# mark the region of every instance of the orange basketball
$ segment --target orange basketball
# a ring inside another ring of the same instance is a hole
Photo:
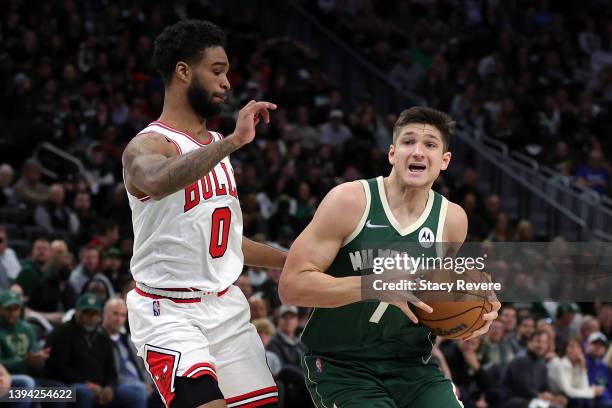
[[[418,308],[413,309],[421,324],[433,334],[448,339],[458,339],[465,338],[484,326],[486,322],[482,319],[483,315],[493,310],[492,304],[488,300],[491,292],[484,284],[491,282],[484,273],[474,270],[460,274],[444,270],[427,272],[422,279],[429,281],[434,286],[441,283],[445,284],[454,283],[450,290],[443,291],[430,288],[414,291],[414,295],[433,308],[433,313],[428,313]]]

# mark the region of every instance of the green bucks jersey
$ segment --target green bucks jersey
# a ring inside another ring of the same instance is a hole
[[[426,329],[411,322],[398,307],[375,301],[362,301],[337,308],[315,308],[303,333],[302,340],[308,348],[308,353],[355,359],[380,359],[409,358],[422,359],[424,364],[428,362],[435,339]],[[367,180],[361,180],[366,195],[366,209],[356,229],[346,240],[326,273],[336,277],[357,276],[373,273],[373,258],[397,244],[414,243],[421,249],[425,256],[435,256],[435,241],[442,241],[443,228],[448,202],[443,196],[430,189],[425,211],[412,225],[402,228],[391,213],[384,190],[383,177]]]

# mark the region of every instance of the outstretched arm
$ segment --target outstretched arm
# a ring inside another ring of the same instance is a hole
[[[180,156],[176,156],[172,146],[163,135],[154,133],[139,135],[130,142],[124,151],[122,159],[128,188],[133,193],[141,192],[155,199],[160,199],[186,187],[210,171],[225,157],[245,144],[250,143],[255,135],[255,128],[261,114],[265,121],[269,123],[269,116],[268,109],[276,109],[276,105],[266,102],[260,102],[250,101],[239,113],[235,131],[230,135],[222,140]]]
[[[271,246],[254,241],[243,236],[242,248],[244,255],[244,262],[246,265],[253,266],[276,269],[282,269],[287,255],[286,253]]]

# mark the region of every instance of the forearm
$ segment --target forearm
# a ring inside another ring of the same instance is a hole
[[[279,286],[279,293],[281,300],[284,304],[289,304],[297,306],[310,307],[332,308],[347,305],[362,300],[361,285],[361,277],[355,276],[337,278],[316,270],[310,270],[301,272],[289,278],[281,276],[281,280]]]
[[[224,158],[239,148],[230,136],[221,140],[182,155],[173,157],[147,167],[136,167],[133,180],[136,185],[155,199],[159,199],[182,189],[195,182],[208,173]]]
[[[256,242],[244,237],[243,238],[242,248],[244,255],[244,264],[251,266],[262,267],[274,269],[282,269],[284,265],[287,253],[279,250],[268,245]]]

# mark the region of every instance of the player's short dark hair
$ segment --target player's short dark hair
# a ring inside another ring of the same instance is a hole
[[[183,20],[167,27],[159,34],[155,40],[152,61],[152,65],[160,74],[165,83],[169,83],[172,77],[176,65],[180,60],[189,63],[197,63],[202,56],[202,53],[205,49],[218,46],[225,47],[226,41],[226,36],[223,30],[216,25],[208,21],[202,20]]]
[[[407,125],[415,123],[426,124],[433,126],[440,131],[443,140],[443,149],[445,152],[449,150],[450,140],[455,128],[456,123],[448,114],[432,108],[416,106],[417,107],[412,107],[401,112],[394,126],[393,133],[393,144],[399,135],[402,128]]]

